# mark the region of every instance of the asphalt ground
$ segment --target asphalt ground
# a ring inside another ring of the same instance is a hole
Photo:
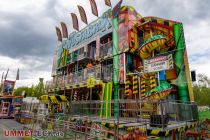
[[[18,137],[5,137],[5,130],[23,130],[23,126],[19,123],[17,122],[13,119],[0,119],[0,140],[21,140],[24,138]]]

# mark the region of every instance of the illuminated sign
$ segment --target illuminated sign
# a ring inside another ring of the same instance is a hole
[[[144,62],[144,72],[147,73],[152,72],[156,72],[164,70],[168,70],[173,68],[173,58],[172,54],[170,54],[166,56],[160,56],[150,59],[145,59]]]
[[[69,36],[68,40],[67,40],[63,43],[63,47],[66,48],[70,49],[83,42],[88,40],[89,38],[94,36],[95,35],[105,31],[111,28],[112,26],[110,16],[110,10],[106,12],[105,12],[98,20],[92,23],[85,28],[79,32],[74,32],[71,34]]]

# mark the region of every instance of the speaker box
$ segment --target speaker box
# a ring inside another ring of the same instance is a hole
[[[196,72],[195,71],[191,71],[191,79],[194,83],[196,80]]]

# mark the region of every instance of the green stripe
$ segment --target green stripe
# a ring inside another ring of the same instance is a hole
[[[118,100],[118,93],[119,89],[118,80],[118,60],[119,62],[118,57],[118,47],[119,43],[118,36],[118,17],[114,18],[112,20],[113,27],[115,30],[114,29],[112,34],[113,40],[112,53],[113,57],[113,82],[114,86],[113,84],[114,90],[114,116],[117,118],[119,115],[119,111],[118,102],[115,100]]]
[[[184,51],[186,51],[184,39],[183,28],[182,24],[177,24],[175,25],[174,26],[174,39],[176,43],[176,49],[178,49],[175,53],[174,58],[174,62],[176,66],[176,71],[178,79],[178,92],[180,100],[184,102],[189,101],[188,89],[184,66],[182,66],[184,62]]]
[[[104,94],[103,101],[104,103],[103,102],[103,107],[102,110],[103,108],[102,115],[103,117],[106,116],[106,103],[104,101],[106,101],[106,89],[107,85],[108,84],[104,83],[104,92],[103,90]]]

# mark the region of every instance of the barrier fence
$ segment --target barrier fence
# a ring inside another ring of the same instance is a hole
[[[181,123],[186,122],[196,121],[198,119],[197,110],[197,105],[190,103],[181,103],[172,101],[164,100],[156,100],[152,101],[146,100],[116,100],[119,105],[119,116],[114,118],[114,100],[109,101],[83,101],[71,102],[71,110],[69,114],[64,113],[54,114],[48,113],[47,115],[38,113],[39,111],[32,113],[32,122],[29,124],[25,124],[25,128],[32,130],[51,130],[64,133],[60,139],[93,139],[97,138],[104,139],[114,139],[131,140],[135,138],[144,139],[147,135],[147,129],[154,128],[167,129],[172,125]]]
[[[92,68],[86,68],[82,70],[63,76],[63,78],[58,80],[51,80],[46,82],[46,90],[55,88],[60,87],[60,88],[65,86],[63,85],[70,85],[70,83],[74,83],[74,85],[76,85],[82,83],[86,83],[88,78],[90,77],[94,77],[95,80],[102,80],[111,81],[112,79],[113,65],[110,64],[105,66],[97,65]]]

